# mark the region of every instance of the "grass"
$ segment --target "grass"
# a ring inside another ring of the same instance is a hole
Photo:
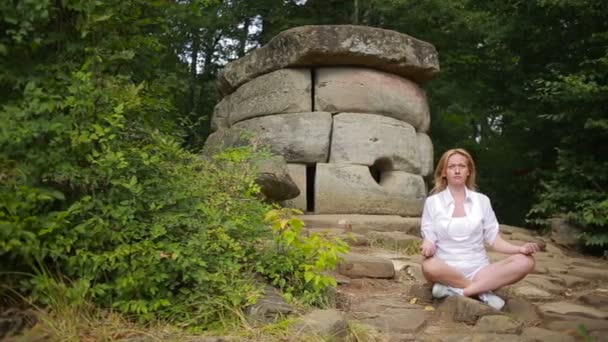
[[[420,253],[420,248],[422,241],[413,239],[411,240],[403,241],[394,240],[376,235],[372,235],[370,238],[370,247],[380,248],[397,252],[402,254],[409,255],[416,255]]]

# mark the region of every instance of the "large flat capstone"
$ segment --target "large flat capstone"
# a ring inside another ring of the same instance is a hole
[[[311,91],[312,85],[310,69],[281,69],[258,77],[242,85],[233,93],[225,97],[215,107],[211,123],[212,130],[224,128],[249,118],[274,114],[308,112],[312,111]]]
[[[334,116],[330,156],[330,163],[344,163],[371,166],[376,163],[385,171],[395,170],[418,174],[421,168],[415,129],[409,124],[392,118],[371,114],[342,113]]]
[[[369,67],[398,75],[420,83],[430,80],[439,72],[438,56],[435,47],[428,43],[399,32],[363,26],[341,25],[325,25],[323,26],[304,26],[291,29],[278,34],[265,45],[242,58],[227,64],[218,76],[218,88],[222,94],[230,94],[241,85],[259,76],[282,68],[322,65],[345,65]]]
[[[415,83],[407,79],[384,72],[365,68],[333,67],[316,69],[315,96],[314,108],[319,111],[336,112],[371,113],[391,117],[411,124],[416,130],[424,132],[428,131],[430,123],[430,114],[425,92]]]
[[[373,178],[368,166],[347,164],[323,163],[317,163],[315,186],[315,214],[339,214],[343,213],[378,214],[409,216],[420,216],[426,192],[424,181],[421,176],[401,171],[388,171],[381,174],[379,183]]]

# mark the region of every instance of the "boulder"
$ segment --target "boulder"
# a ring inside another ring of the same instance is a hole
[[[479,318],[488,315],[501,315],[501,312],[491,307],[476,300],[463,296],[456,296],[458,295],[448,297],[441,303],[437,310],[439,313],[441,318],[445,320],[452,320],[456,322],[463,322],[472,325],[476,324]]]
[[[318,163],[316,171],[315,192],[315,213],[324,214],[356,213],[361,214],[381,214],[407,216],[420,216],[426,193],[425,185],[421,176],[401,171],[387,171],[381,174],[379,184],[375,181],[370,172],[368,167],[360,165],[340,164],[330,164]]]
[[[282,156],[270,156],[272,157],[257,160],[255,166],[258,172],[255,182],[261,187],[261,192],[265,198],[275,201],[282,201],[294,198],[300,195],[301,192],[296,184],[291,177],[284,159]]]
[[[575,248],[579,245],[580,241],[578,237],[580,230],[575,226],[571,224],[564,218],[557,217],[547,219],[549,223],[551,232],[551,240],[557,244],[566,247],[571,248]]]
[[[397,300],[393,298],[371,297],[352,304],[350,317],[358,320],[361,322],[374,327],[378,330],[391,335],[392,336],[404,334],[417,333],[426,325],[426,321],[429,317],[430,313],[426,311],[420,306]]]
[[[282,205],[284,207],[294,208],[300,210],[304,213],[307,209],[307,194],[306,171],[306,164],[300,164],[288,163],[287,168],[289,175],[296,185],[300,190],[299,195],[289,200],[283,202]]]
[[[418,132],[416,136],[417,138],[418,155],[420,160],[420,174],[424,177],[432,175],[434,171],[434,151],[432,142],[430,138],[426,133]]]
[[[283,156],[288,163],[307,163],[326,162],[328,157],[330,133],[332,122],[331,114],[324,112],[309,112],[304,113],[278,114],[254,118],[240,122],[226,130],[219,130],[209,136],[203,149],[203,153],[207,155],[215,153],[225,147],[248,146],[268,146],[273,153]]]
[[[325,310],[317,309],[300,318],[294,327],[295,332],[298,336],[303,335],[308,335],[333,340],[343,340],[348,334],[348,324],[341,312],[334,309],[327,309]]]
[[[312,85],[310,69],[281,69],[258,77],[242,85],[233,93],[225,97],[216,105],[211,122],[211,129],[226,128],[236,123],[250,118],[274,114],[299,113],[312,111],[311,89]]]
[[[247,307],[245,311],[248,317],[257,320],[264,321],[280,317],[288,314],[294,312],[294,308],[285,301],[279,291],[270,285],[265,285],[263,296],[254,304]]]
[[[522,323],[512,318],[505,315],[493,315],[489,316],[484,316],[479,319],[474,328],[474,332],[479,333],[488,333],[511,334],[516,334],[520,332],[522,327]]]
[[[333,112],[370,113],[390,117],[410,124],[418,131],[424,132],[428,131],[430,123],[430,114],[425,92],[415,83],[407,79],[384,72],[365,68],[333,67],[316,69],[314,105],[315,110]]]
[[[535,325],[540,322],[540,318],[537,312],[536,306],[528,301],[516,298],[514,298],[507,301],[507,309],[509,313],[516,317],[521,321],[527,324],[531,325]]]
[[[395,274],[393,263],[388,259],[352,253],[347,253],[338,266],[338,272],[343,275],[353,278],[360,278],[364,277],[371,278],[393,278]]]
[[[227,64],[218,76],[218,88],[222,94],[229,94],[241,85],[261,75],[284,68],[320,65],[348,65],[370,67],[398,75],[420,83],[430,80],[439,72],[438,56],[434,46],[399,32],[364,26],[340,25],[328,25],[324,26],[306,26],[298,27],[282,32],[273,38],[264,46],[255,50],[242,58]]]
[[[601,319],[605,320],[608,319],[608,312],[603,311],[595,308],[578,304],[567,302],[554,302],[550,303],[546,303],[539,306],[539,310],[544,314],[555,314],[573,316],[580,316],[589,318],[594,319]]]
[[[556,342],[575,342],[576,340],[574,337],[563,333],[541,328],[537,327],[527,327],[522,330],[521,337],[524,341],[529,342],[549,342],[547,341]]]
[[[420,173],[420,161],[418,153],[416,132],[410,124],[392,118],[371,114],[342,113],[334,116],[329,163],[339,163],[354,164],[370,166],[374,165],[379,171],[403,171],[416,174]]]

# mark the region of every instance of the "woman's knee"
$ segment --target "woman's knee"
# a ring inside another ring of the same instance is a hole
[[[515,254],[517,255],[513,255],[514,260],[518,265],[522,272],[526,272],[524,273],[527,274],[533,271],[535,267],[535,261],[533,257],[529,255],[519,254]]]
[[[425,276],[428,280],[432,280],[432,278],[435,278],[435,275],[440,272],[440,268],[441,266],[437,260],[433,257],[424,260],[421,265],[422,271]]]

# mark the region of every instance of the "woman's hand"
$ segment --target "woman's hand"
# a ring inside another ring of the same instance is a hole
[[[436,250],[436,246],[435,243],[425,239],[422,244],[421,247],[421,254],[425,257],[431,257],[435,254]]]
[[[524,255],[529,255],[534,253],[540,251],[540,248],[538,244],[536,243],[529,242],[519,247],[519,253],[526,254]]]

